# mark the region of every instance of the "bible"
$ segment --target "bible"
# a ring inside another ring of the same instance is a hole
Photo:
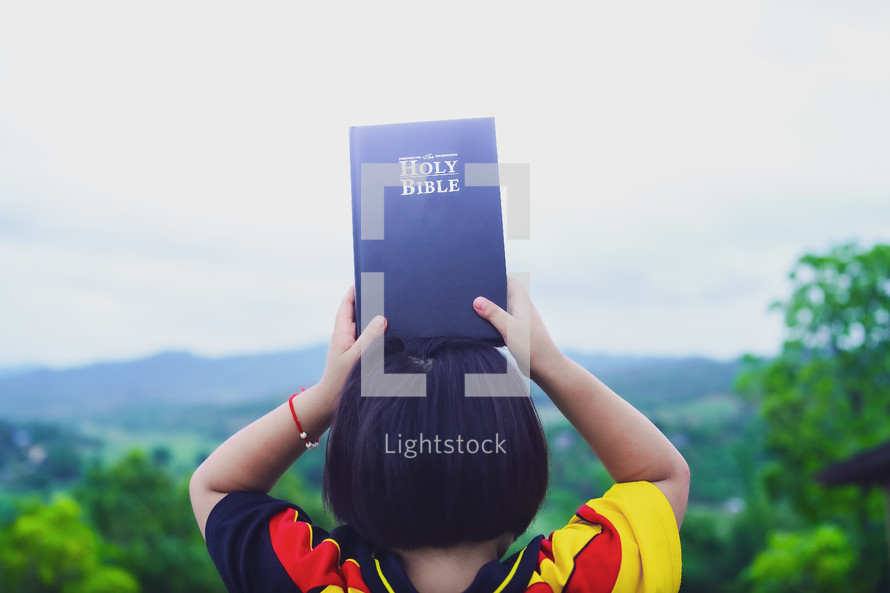
[[[494,118],[467,119],[350,127],[350,145],[357,335],[376,314],[383,314],[388,320],[387,335],[404,338],[467,337],[502,345],[502,338],[492,325],[476,315],[471,304],[476,296],[483,296],[506,309],[506,273],[500,189],[497,177],[497,153]]]

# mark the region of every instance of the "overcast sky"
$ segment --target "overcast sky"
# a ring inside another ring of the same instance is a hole
[[[729,356],[776,352],[782,338],[781,320],[766,307],[788,294],[787,272],[801,254],[856,239],[864,245],[890,241],[890,6],[882,2],[703,2],[499,4],[451,1],[446,3],[242,3],[4,3],[0,11],[0,366],[30,363],[64,366],[133,358],[172,349],[212,355],[271,351],[326,341],[337,302],[353,279],[347,131],[350,125],[486,116],[496,117],[500,161],[531,164],[532,240],[507,243],[507,269],[531,273],[532,296],[559,344],[603,353]]]

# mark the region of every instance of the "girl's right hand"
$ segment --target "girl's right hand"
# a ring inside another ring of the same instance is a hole
[[[319,385],[322,387],[330,408],[336,408],[345,381],[364,348],[368,347],[374,340],[383,336],[387,325],[386,319],[381,316],[374,317],[356,341],[355,298],[355,287],[351,286],[343,298],[336,314],[333,332],[329,347],[325,369]]]
[[[522,372],[536,382],[562,364],[567,360],[554,343],[536,309],[532,303],[526,290],[518,280],[508,277],[508,313],[496,304],[481,296],[474,299],[473,306],[477,314],[491,323],[500,333],[510,352],[516,360]]]

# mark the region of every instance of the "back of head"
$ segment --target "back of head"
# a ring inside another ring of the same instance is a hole
[[[524,532],[537,512],[546,491],[548,475],[548,451],[541,424],[520,374],[497,349],[479,342],[435,339],[406,343],[387,339],[381,373],[426,373],[426,397],[362,397],[360,360],[346,382],[328,439],[324,483],[325,502],[339,521],[349,524],[376,546],[391,549],[438,547],[492,539],[511,532],[515,537]],[[498,396],[465,397],[465,374],[499,374]]]

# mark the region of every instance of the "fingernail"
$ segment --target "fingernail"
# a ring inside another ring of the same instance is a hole
[[[488,302],[485,298],[480,296],[475,299],[473,303],[474,309],[480,312],[483,312]]]
[[[384,317],[379,315],[378,315],[373,318],[371,323],[376,327],[382,329],[385,327],[386,321]]]

